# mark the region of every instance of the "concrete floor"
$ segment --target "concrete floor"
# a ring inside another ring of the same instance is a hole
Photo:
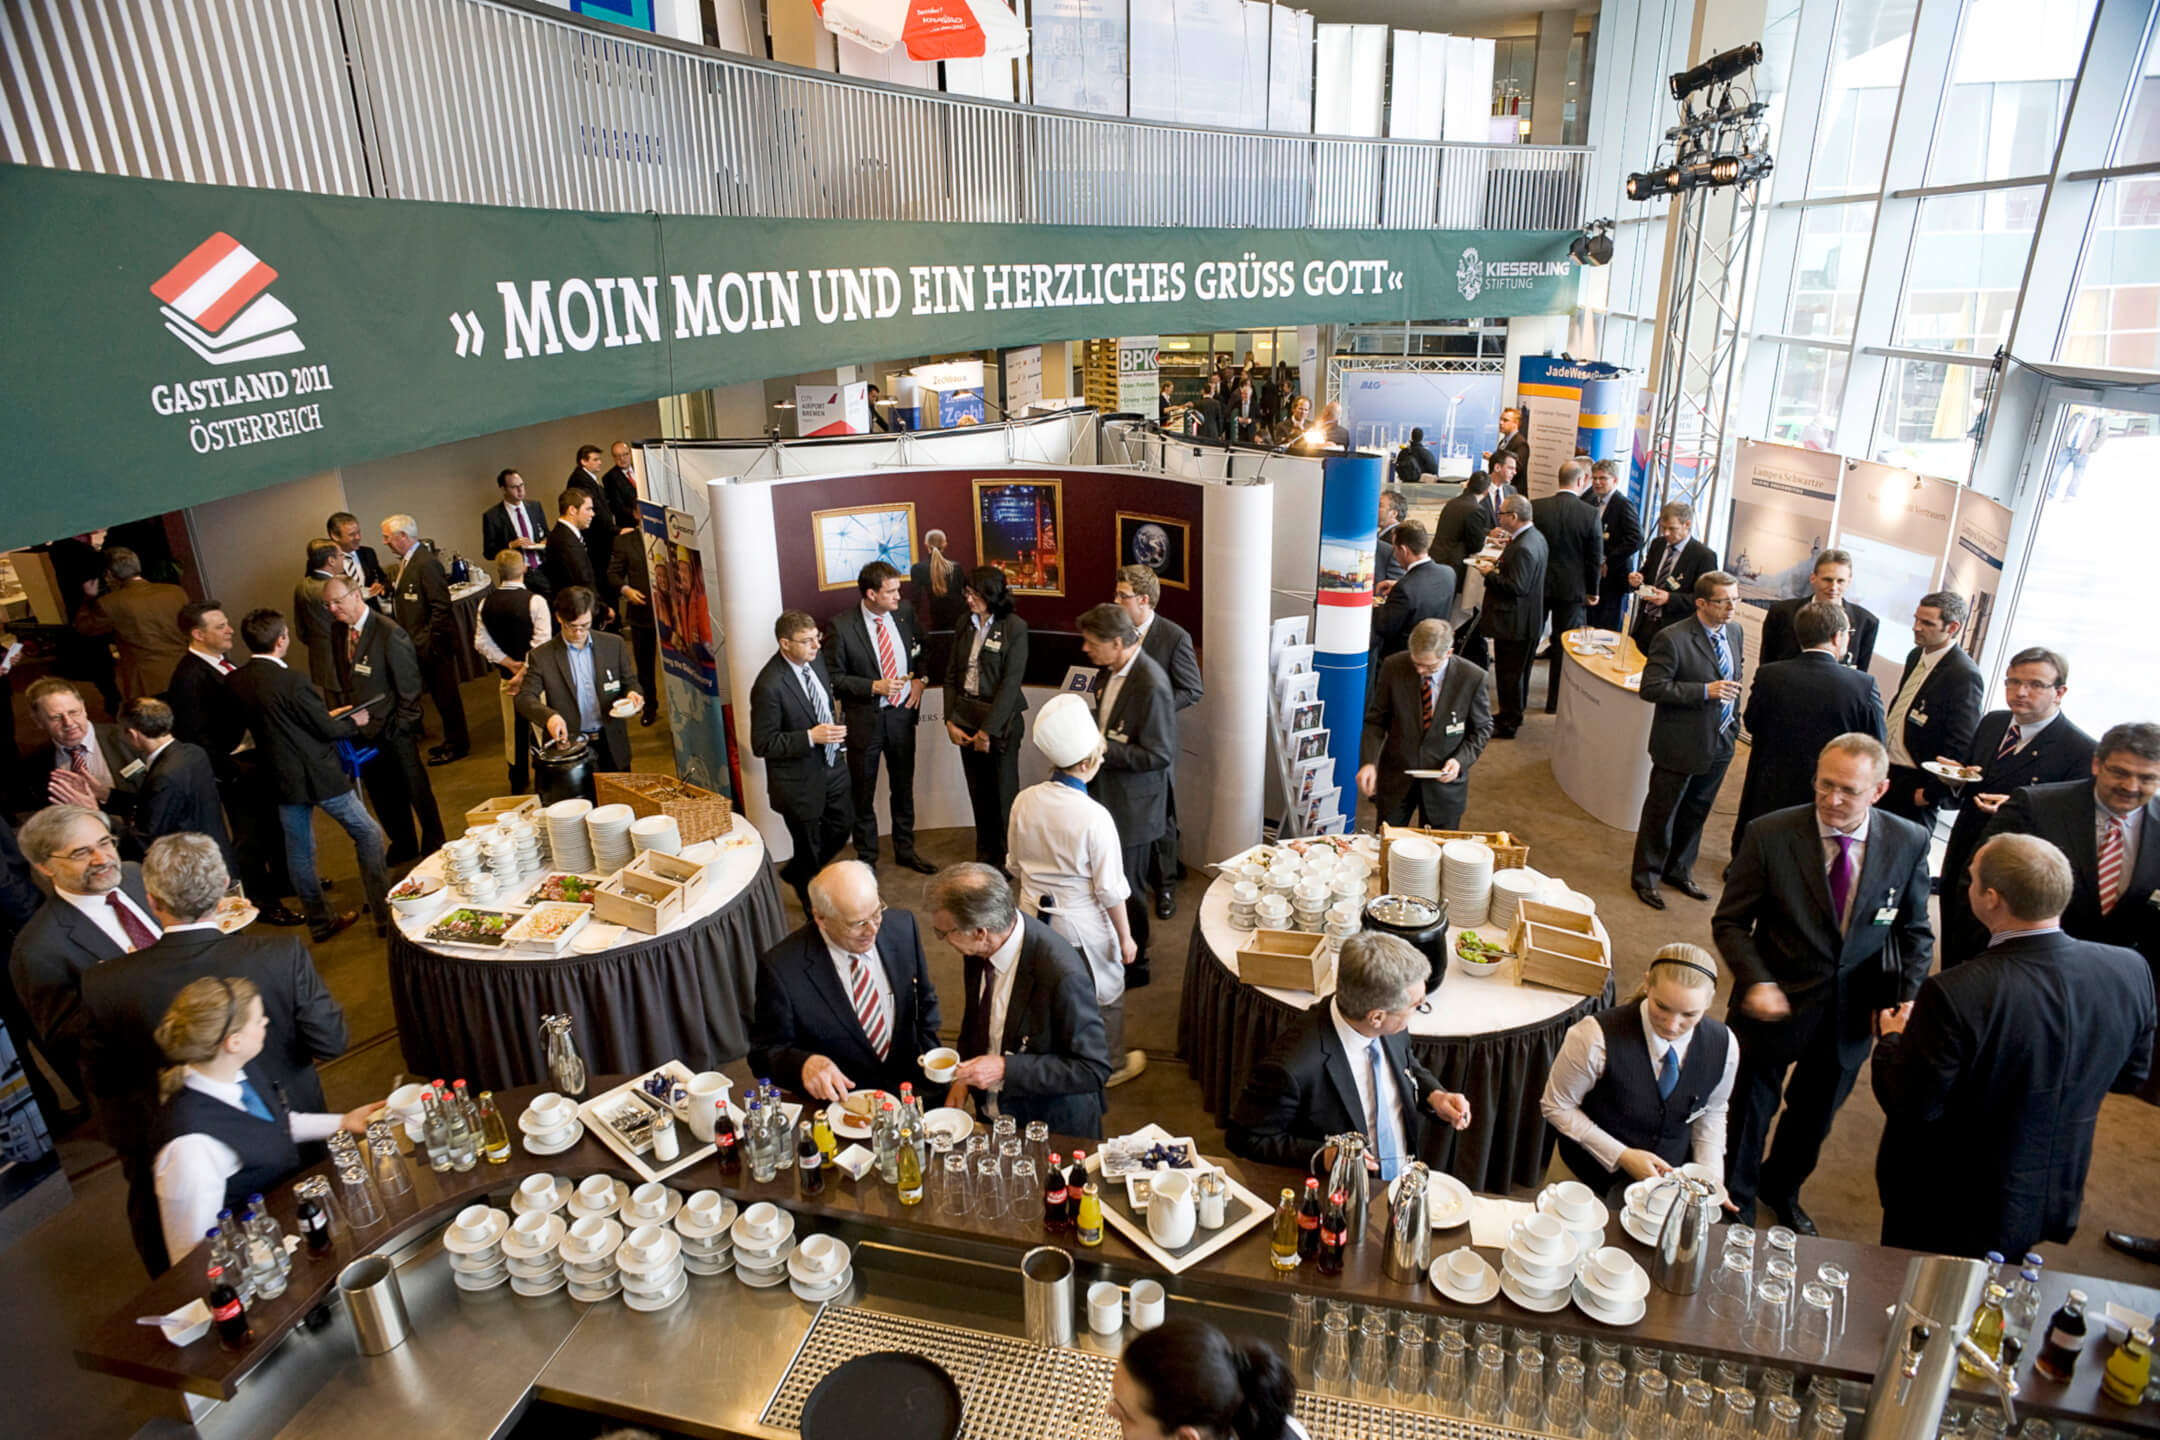
[[[129,1300],[144,1280],[126,1236],[121,1181],[108,1149],[86,1132],[65,1139],[61,1152],[73,1189],[72,1201],[0,1254],[0,1293],[10,1297],[17,1322],[0,1330],[0,1373],[7,1374],[11,1433],[122,1438],[171,1409],[158,1392],[78,1370],[71,1359],[72,1338]],[[1710,905],[1670,893],[1668,911],[1652,912],[1634,900],[1627,881],[1631,835],[1594,822],[1560,793],[1549,768],[1553,721],[1534,710],[1544,691],[1542,678],[1533,684],[1533,712],[1517,740],[1492,744],[1475,771],[1466,826],[1511,831],[1530,845],[1532,862],[1594,898],[1615,944],[1617,981],[1624,995],[1639,981],[1648,956],[1673,939],[1709,944]],[[1152,1119],[1212,1150],[1224,1142],[1175,1053],[1179,991],[1192,924],[1207,877],[1195,869],[1182,887],[1177,917],[1154,927],[1153,985],[1128,1001],[1127,1044],[1149,1052],[1148,1072],[1112,1093],[1111,1125],[1130,1128]],[[2151,1157],[2160,1151],[2160,1110],[2114,1096],[2103,1110],[2081,1231],[2069,1245],[2043,1247],[2051,1265],[2152,1285],[2160,1274],[2103,1246],[2102,1228],[2160,1233],[2160,1197],[2150,1185]],[[315,950],[317,966],[348,1014],[351,1051],[322,1069],[330,1104],[343,1109],[389,1092],[403,1068],[384,972],[384,946],[363,923]],[[1871,1171],[1882,1119],[1864,1077],[1840,1118],[1803,1199],[1825,1234],[1874,1240],[1881,1220]],[[492,680],[465,687],[474,756],[433,772],[439,805],[453,834],[466,807],[503,791],[506,781]],[[1709,826],[1696,879],[1715,892],[1742,778],[1736,766]],[[351,849],[341,832],[326,824],[319,831],[320,860],[347,905],[359,893]],[[632,728],[637,768],[671,772],[672,755],[664,730]],[[966,831],[937,831],[919,837],[922,853],[935,863],[971,858],[973,837]],[[917,908],[925,877],[888,866],[882,872],[887,904]],[[932,941],[932,980],[948,997],[960,994],[961,967],[956,953]],[[946,1006],[948,1029],[958,1031],[958,1002]],[[786,896],[790,920],[799,920],[794,898]]]

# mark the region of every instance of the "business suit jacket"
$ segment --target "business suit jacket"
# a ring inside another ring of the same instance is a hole
[[[832,775],[847,770],[844,752],[828,764],[825,746],[810,743],[807,732],[819,722],[810,699],[786,658],[776,652],[763,666],[753,684],[751,696],[751,736],[753,753],[765,760],[769,801],[776,811],[805,822],[815,821],[825,813]],[[832,699],[835,720],[845,723],[827,662],[822,653],[811,662],[811,669]]]
[[[112,791],[105,808],[112,813],[126,813],[132,809],[138,793],[138,780],[123,774],[136,758],[129,749],[117,725],[104,722],[92,722],[93,740],[112,778]],[[26,783],[38,809],[48,803],[48,783],[54,769],[63,767],[65,762],[58,748],[48,741],[36,747],[26,762]]]
[[[1486,578],[1483,624],[1485,636],[1496,642],[1535,643],[1542,628],[1549,558],[1547,541],[1533,524],[1518,531],[1505,547],[1492,573]]]
[[[2091,774],[2096,741],[2061,713],[2016,753],[1997,758],[2012,718],[2006,709],[1989,712],[1981,718],[1961,764],[1983,766],[1982,779],[1962,785],[1956,798],[1968,801],[1977,794],[2008,795],[2027,787],[2088,779]],[[1970,862],[1995,815],[1967,802],[1958,808],[1944,852],[1938,889],[1941,910],[1940,953],[1945,967],[1957,964],[1986,945],[1987,932],[1972,915],[1966,897]]]
[[[1441,797],[1458,797],[1467,791],[1469,772],[1490,739],[1493,727],[1484,669],[1458,656],[1447,657],[1441,673],[1439,690],[1430,728],[1421,727],[1423,681],[1407,651],[1383,661],[1369,695],[1363,723],[1360,763],[1378,767],[1375,800],[1381,817],[1392,815],[1413,786],[1421,789],[1429,813],[1442,809]],[[1450,758],[1457,761],[1461,770],[1454,782],[1412,778],[1403,773],[1409,769],[1440,769]]]
[[[1512,453],[1516,458],[1515,474],[1518,486],[1527,485],[1530,470],[1531,454],[1527,434],[1519,427],[1516,432],[1502,439],[1491,454],[1493,459],[1503,453]]]
[[[603,479],[591,476],[580,467],[572,471],[564,487],[579,489],[591,495],[595,504],[593,521],[580,536],[587,550],[590,567],[595,576],[604,577],[615,536],[623,522],[617,514],[607,494]]]
[[[1632,632],[1639,646],[1647,650],[1650,638],[1660,630],[1694,616],[1693,589],[1700,576],[1718,568],[1717,553],[1699,541],[1691,538],[1681,546],[1669,586],[1660,586],[1669,590],[1674,599],[1660,608],[1639,601]],[[1651,541],[1643,556],[1640,568],[1646,583],[1654,585],[1669,546],[1661,535]]]
[[[1902,742],[1916,767],[1934,759],[1961,762],[1971,744],[1984,699],[1984,682],[1980,672],[1961,646],[1954,642],[1921,685],[1904,719]],[[1918,778],[1931,803],[1938,803],[1950,793],[1946,783],[1923,769]],[[1900,680],[1910,676],[1922,652],[1915,646],[1908,655]],[[1895,690],[1887,703],[1894,704]]]
[[[18,999],[35,1029],[37,1043],[48,1061],[72,1089],[80,1086],[82,1048],[89,1023],[82,1006],[82,980],[88,971],[128,953],[64,897],[50,897],[20,928],[10,956],[10,976]],[[151,913],[138,864],[123,863],[121,887],[146,915]]]
[[[1018,743],[1024,728],[1023,714],[1027,708],[1022,688],[1028,660],[1028,626],[1016,613],[992,621],[978,663],[979,696],[991,706],[983,727],[997,743]],[[954,631],[944,697],[946,719],[954,724],[957,704],[963,698],[969,654],[973,640],[972,616],[964,612]]]
[[[835,616],[830,627],[831,644],[820,656],[830,674],[838,708],[845,711],[843,723],[866,734],[878,724],[879,701],[871,686],[883,676],[874,640],[859,601]],[[905,605],[890,617],[898,635],[899,652],[895,657],[903,676],[928,681],[927,654],[916,621]],[[921,709],[899,707],[907,725],[918,721]]]
[[[607,585],[610,592],[618,597],[626,584],[647,597],[642,604],[633,605],[626,601],[621,602],[625,617],[632,625],[645,630],[653,629],[656,622],[652,607],[652,587],[649,558],[642,532],[632,529],[617,534],[610,556],[607,573]]]
[[[1639,695],[1655,706],[1648,748],[1654,765],[1692,775],[1706,773],[1732,742],[1721,736],[1724,702],[1710,698],[1709,687],[1721,678],[1715,648],[1708,632],[1698,621],[1661,630],[1649,645]],[[1745,680],[1744,638],[1739,623],[1728,621],[1723,628],[1735,680]]]
[[[803,1063],[819,1054],[836,1064],[854,1086],[881,1089],[897,1097],[902,1083],[914,1085],[917,1095],[932,1093],[918,1057],[939,1046],[939,1000],[930,978],[915,916],[905,909],[888,909],[879,930],[874,952],[892,994],[888,1055],[882,1061],[870,1044],[824,939],[814,923],[807,923],[760,956],[749,1055],[753,1073],[772,1077],[785,1088],[801,1093]]]
[[[229,777],[235,769],[232,751],[246,733],[245,717],[226,683],[226,673],[191,652],[179,662],[164,697],[174,713],[174,736],[204,748],[221,778]]]
[[[1410,632],[1425,619],[1451,619],[1456,592],[1456,578],[1452,568],[1429,559],[1406,568],[1373,618],[1373,645],[1378,662],[1407,650]]]
[[[357,737],[359,730],[349,719],[330,717],[322,695],[301,675],[273,659],[259,655],[227,677],[227,685],[238,702],[268,770],[278,804],[313,804],[350,792],[354,786],[337,759],[336,741]]]
[[[1174,700],[1174,709],[1179,713],[1200,701],[1204,695],[1203,679],[1190,633],[1181,626],[1157,613],[1142,637],[1141,650],[1162,669],[1169,682]]]
[[[1582,497],[1594,514],[1600,515],[1600,522],[1603,575],[1597,588],[1602,601],[1609,591],[1616,593],[1625,589],[1627,576],[1635,570],[1635,559],[1643,544],[1643,531],[1633,502],[1624,491],[1616,489],[1604,503],[1601,512],[1595,492],[1585,490]]]
[[[405,631],[423,664],[453,654],[458,639],[451,611],[452,603],[447,578],[439,560],[427,544],[419,542],[407,555],[393,587],[392,616]]]
[[[2077,1227],[2099,1109],[2107,1093],[2135,1093],[2149,1075],[2155,1028],[2155,996],[2145,965],[2129,950],[2077,940],[2056,931],[2010,940],[1926,981],[1917,997],[1907,1030],[1877,1042],[1870,1078],[1886,1119],[1875,1168],[1884,1212],[1882,1243],[1979,1258],[1991,1249],[2020,1255],[2042,1241],[2068,1242]]]
[[[337,622],[330,644],[338,662],[335,693],[341,706],[384,697],[387,702],[370,707],[368,725],[360,732],[371,741],[386,734],[417,737],[423,733],[422,699],[425,683],[416,647],[397,621],[374,615],[363,622],[358,652],[347,662],[349,627]]]
[[[297,937],[245,932],[227,936],[212,928],[167,932],[154,946],[98,964],[82,977],[82,1005],[86,1023],[82,1073],[110,1143],[124,1155],[148,1156],[158,1116],[157,1075],[164,1061],[153,1036],[171,1002],[187,984],[201,978],[246,978],[258,987],[269,1026],[261,1056],[248,1064],[251,1073],[277,1084],[288,1107],[305,1113],[328,1110],[315,1064],[341,1056],[348,1044],[347,1018],[315,970],[307,944]]]
[[[999,1110],[1021,1125],[1043,1120],[1054,1134],[1100,1138],[1105,1104],[1104,1086],[1112,1070],[1092,974],[1085,959],[1061,934],[1034,918],[1021,913],[1022,936],[1000,1042],[1006,1069],[998,1100]],[[969,988],[962,1035],[972,1032],[975,1006],[981,1002],[987,961],[970,957],[964,966]]]
[[[1330,1136],[1350,1132],[1367,1133],[1368,1125],[1348,1056],[1330,1016],[1331,997],[1311,1006],[1288,1027],[1253,1070],[1244,1091],[1236,1100],[1228,1130],[1228,1145],[1233,1154],[1260,1163],[1306,1169]],[[1411,1052],[1407,1034],[1399,1033],[1381,1038],[1400,1102],[1397,1122],[1407,1159],[1422,1155],[1432,1115],[1423,1101],[1441,1082]]]
[[[1872,676],[1842,665],[1826,652],[1817,651],[1758,668],[1742,716],[1751,739],[1751,754],[1739,804],[1736,834],[1754,819],[1772,811],[1811,803],[1816,763],[1822,747],[1838,735],[1854,731],[1883,739],[1885,721],[1881,697]]]
[[[2028,787],[2012,793],[1983,833],[1983,840],[2001,833],[2035,834],[2058,847],[2069,860],[2075,881],[2071,903],[2062,918],[2064,930],[2078,939],[2133,948],[2143,955],[2160,985],[2160,910],[2152,902],[2160,885],[2160,798],[2146,804],[2137,856],[2114,911],[2102,914],[2098,886],[2098,849],[2094,784],[2089,775],[2083,780]]]
[[[611,466],[601,477],[602,488],[618,530],[624,526],[637,526],[639,518],[639,492],[635,479],[619,466]]]
[[[1775,601],[1765,612],[1761,643],[1760,663],[1765,665],[1793,658],[1803,652],[1796,633],[1795,618],[1799,609],[1813,601],[1810,595]],[[1868,669],[1879,633],[1880,617],[1849,599],[1838,602],[1847,614],[1851,626],[1844,663],[1862,671]]]
[[[1825,1018],[1835,1026],[1839,1047],[1849,1063],[1857,1064],[1869,1046],[1874,1011],[1912,999],[1931,968],[1933,937],[1928,915],[1929,839],[1920,826],[1875,807],[1862,865],[1854,883],[1849,922],[1841,932],[1833,914],[1823,847],[1812,804],[1773,812],[1749,824],[1729,870],[1712,926],[1714,944],[1734,975],[1728,1021],[1743,1037],[1742,1046],[1770,1031],[1804,1040]],[[1771,1026],[1750,1020],[1738,1012],[1746,989],[1759,983],[1779,984],[1791,1005],[1792,1016]],[[1882,954],[1895,939],[1899,974],[1893,979],[1882,974]],[[1875,923],[1887,911],[1889,923]]]
[[[503,550],[512,547],[519,538],[513,519],[506,507],[510,502],[505,501],[489,507],[482,515],[483,555],[491,560]],[[537,542],[544,542],[550,530],[543,508],[534,500],[519,502],[524,510],[532,539]]]
[[[1140,650],[1126,674],[1113,708],[1098,718],[1106,745],[1105,761],[1088,787],[1089,794],[1108,810],[1116,824],[1121,844],[1128,848],[1155,840],[1165,829],[1169,786],[1177,752],[1175,702],[1168,678],[1153,660]],[[1106,668],[1097,670],[1093,692],[1099,704],[1113,673]]]
[[[630,740],[627,720],[611,717],[608,710],[636,688],[628,647],[620,636],[597,630],[590,632],[597,706],[601,717],[600,761],[603,769],[626,773],[630,768]],[[516,712],[530,724],[544,729],[551,715],[560,714],[573,736],[582,731],[577,693],[566,642],[558,635],[529,652],[524,682],[516,702]]]
[[[113,629],[119,650],[117,681],[124,698],[159,695],[169,684],[174,666],[188,648],[187,637],[178,628],[177,617],[191,599],[181,586],[137,578],[109,591],[96,602]]]
[[[1548,560],[1545,577],[1545,597],[1556,603],[1580,603],[1599,593],[1600,571],[1603,561],[1603,539],[1596,512],[1574,492],[1560,491],[1533,501],[1533,525],[1548,543]]]
[[[337,623],[324,602],[324,588],[329,575],[322,572],[310,572],[295,584],[292,600],[292,634],[295,645],[306,650],[308,672],[316,685],[326,696],[335,693],[337,668],[336,654],[331,644],[331,634]]]
[[[571,586],[584,586],[599,595],[601,588],[586,535],[600,526],[597,518],[588,532],[581,532],[568,523],[559,523],[548,532],[544,553],[543,570],[552,594],[559,594]]]
[[[221,849],[229,870],[234,866],[234,856],[221,807],[216,773],[209,756],[198,746],[176,739],[160,751],[141,778],[136,807],[126,826],[128,846],[138,858],[153,840],[172,833],[202,833],[213,839]]]
[[[1431,539],[1430,557],[1437,562],[1448,566],[1455,572],[1457,593],[1461,593],[1464,581],[1464,561],[1480,550],[1492,525],[1491,514],[1484,500],[1466,492],[1450,499],[1442,508]]]
[[[1393,538],[1396,526],[1390,525],[1379,530],[1376,535],[1375,567],[1374,578],[1376,587],[1399,579],[1406,569],[1395,556]]]

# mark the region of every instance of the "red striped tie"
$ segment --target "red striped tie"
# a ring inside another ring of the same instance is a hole
[[[2107,915],[2115,908],[2123,893],[2124,829],[2121,820],[2110,817],[2107,831],[2100,848],[2098,871],[2098,885],[2102,912]]]
[[[874,626],[881,673],[885,679],[898,679],[902,675],[890,633],[890,621]]]
[[[2007,728],[1996,757],[1998,760],[2012,753],[2017,747],[2021,738],[2021,732],[2019,726],[2014,723]]]
[[[1429,729],[1433,720],[1435,705],[1435,679],[1421,676],[1421,733]]]
[[[850,962],[852,967],[851,996],[863,1032],[881,1061],[888,1057],[890,1045],[889,1028],[882,1000],[872,980],[868,965],[862,955],[850,954]]]

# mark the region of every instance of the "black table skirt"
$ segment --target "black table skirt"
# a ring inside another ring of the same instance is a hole
[[[785,936],[784,913],[770,865],[759,866],[744,891],[711,915],[683,929],[595,955],[569,955],[559,959],[503,961],[441,955],[392,932],[387,966],[406,1067],[417,1076],[468,1079],[476,1091],[547,1083],[546,1052],[539,1021],[545,1013],[570,1013],[579,1050],[591,1075],[634,1073],[676,1058],[695,1070],[714,1069],[747,1053],[758,956]]]
[[[1412,1052],[1438,1076],[1444,1087],[1468,1096],[1474,1124],[1460,1133],[1439,1125],[1429,1127],[1423,1160],[1456,1176],[1476,1192],[1503,1194],[1514,1188],[1542,1186],[1554,1138],[1542,1116],[1540,1102],[1547,1075],[1566,1032],[1577,1020],[1614,1003],[1610,982],[1602,998],[1589,998],[1548,1021],[1503,1032],[1465,1037],[1411,1037]],[[1201,1088],[1204,1107],[1225,1127],[1254,1066],[1301,1012],[1252,987],[1245,986],[1212,952],[1196,922],[1186,966],[1179,1027],[1179,1047]]]
[[[480,607],[493,587],[487,587],[462,599],[454,600],[451,608],[454,628],[457,636],[456,649],[457,672],[461,682],[478,679],[494,671],[474,647]]]

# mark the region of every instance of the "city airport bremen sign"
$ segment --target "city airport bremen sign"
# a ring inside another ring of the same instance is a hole
[[[15,339],[0,354],[0,412],[19,453],[76,455],[75,484],[17,484],[0,514],[0,547],[24,544],[465,437],[687,391],[877,359],[1088,337],[1568,312],[1576,303],[1577,271],[1565,254],[1572,232],[1170,229],[769,220],[570,212],[335,197],[0,166],[0,284]]]

